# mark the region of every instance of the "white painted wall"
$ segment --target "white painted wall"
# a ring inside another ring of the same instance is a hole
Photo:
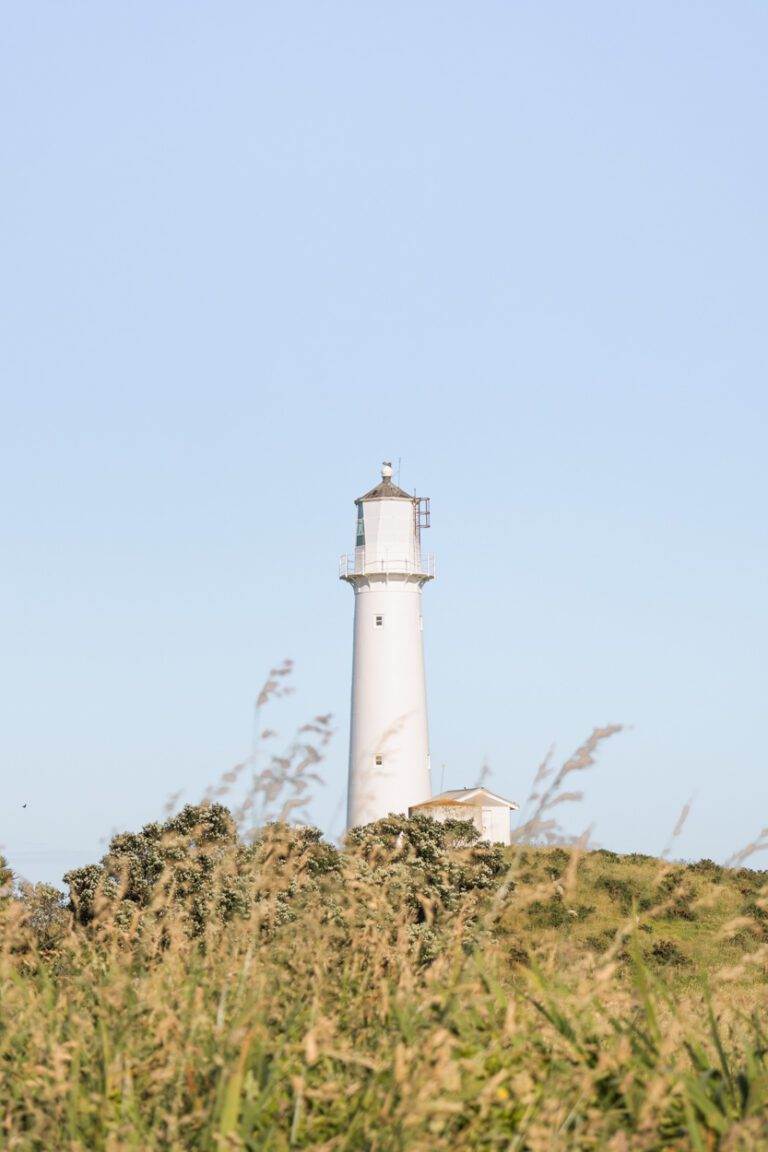
[[[419,814],[425,815],[439,822],[447,822],[453,820],[471,821],[481,835],[483,834],[483,824],[482,820],[483,810],[478,806],[449,804],[447,805],[434,805],[418,810]]]
[[[483,838],[493,843],[508,845],[510,841],[510,808],[499,806],[482,806],[481,834]]]
[[[410,806],[430,798],[429,748],[422,629],[421,588],[428,578],[420,569],[412,500],[400,498],[364,500],[365,547],[356,549],[355,573],[342,576],[353,586],[355,598],[347,826],[351,827],[377,820],[391,812],[407,814]]]
[[[364,501],[365,541],[365,566],[372,570],[413,570],[419,561],[419,550],[414,529],[414,504],[402,498]]]
[[[508,807],[465,804],[433,805],[419,810],[421,814],[427,815],[440,822],[452,820],[470,820],[480,833],[482,839],[508,846],[511,840],[510,827],[510,811]]]

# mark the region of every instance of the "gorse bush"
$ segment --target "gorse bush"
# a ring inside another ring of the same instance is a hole
[[[248,848],[240,842],[233,818],[227,809],[218,803],[199,807],[187,806],[176,816],[164,822],[146,825],[139,834],[127,833],[113,837],[107,854],[99,864],[73,870],[65,875],[64,880],[69,886],[71,907],[77,922],[82,925],[90,924],[100,914],[121,925],[136,924],[135,912],[149,909],[166,919],[171,910],[189,934],[200,935],[212,919],[227,920],[247,909],[246,880],[250,855]]]
[[[283,808],[247,821],[213,797],[139,831],[114,837],[100,863],[67,873],[68,895],[40,885],[7,890],[0,904],[0,1149],[29,1152],[200,1152],[314,1149],[330,1152],[507,1152],[743,1150],[762,1148],[768,1140],[768,1047],[763,1014],[768,946],[749,931],[747,948],[738,939],[765,898],[763,878],[744,869],[672,868],[663,861],[531,843],[535,825],[527,821],[527,842],[505,850],[483,843],[471,825],[392,816],[351,832],[341,848],[326,842],[317,830],[292,824]],[[301,738],[257,782],[263,796],[301,800],[312,757]],[[663,915],[680,890],[697,913],[694,921]],[[569,762],[577,772],[593,759],[598,742],[593,737]],[[552,837],[546,802],[538,801],[543,841]],[[557,795],[564,769],[550,776]]]
[[[629,911],[634,900],[638,898],[639,893],[636,884],[629,878],[609,874],[598,877],[596,884],[597,888],[604,890],[613,901],[625,912]],[[612,853],[613,860],[619,860],[618,854]]]
[[[660,939],[653,944],[649,951],[650,958],[655,961],[664,964],[682,965],[689,962],[681,950],[672,940]]]

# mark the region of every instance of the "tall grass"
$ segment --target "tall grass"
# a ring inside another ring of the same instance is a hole
[[[4,897],[0,914],[0,1149],[93,1152],[211,1150],[506,1150],[755,1149],[768,1146],[768,1047],[764,1017],[768,907],[762,874],[705,863],[686,868],[655,860],[534,843],[555,834],[553,807],[572,773],[588,767],[607,731],[598,732],[560,769],[540,773],[525,836],[507,852],[477,842],[471,826],[392,818],[351,834],[342,851],[286,820],[300,810],[330,734],[330,717],[318,717],[280,754],[259,753],[259,770],[233,821],[217,795],[133,836],[116,837],[101,865],[70,874],[71,906],[42,886]],[[220,789],[232,788],[254,768],[247,760]],[[285,687],[284,676],[274,676],[260,708]]]

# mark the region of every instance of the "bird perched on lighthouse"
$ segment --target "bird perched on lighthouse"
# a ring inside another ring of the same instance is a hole
[[[422,587],[435,576],[434,556],[422,553],[421,536],[430,521],[429,499],[406,493],[393,482],[391,462],[383,462],[380,483],[355,501],[357,512],[355,553],[341,558],[340,577],[352,586],[355,596],[347,825],[353,827],[395,813],[407,814],[410,807],[431,797],[430,768],[423,644]]]

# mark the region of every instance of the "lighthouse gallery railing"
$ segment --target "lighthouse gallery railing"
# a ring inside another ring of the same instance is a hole
[[[423,554],[418,562],[408,559],[397,559],[389,558],[378,560],[365,559],[347,554],[341,555],[339,563],[339,577],[344,578],[355,575],[378,574],[401,574],[423,576],[429,579],[434,579],[436,572],[435,558],[434,553]]]

